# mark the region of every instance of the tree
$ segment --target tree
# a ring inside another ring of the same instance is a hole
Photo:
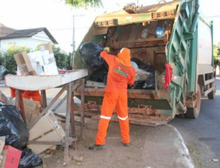
[[[70,63],[71,59],[71,53],[68,54],[61,50],[60,48],[53,46],[53,51],[57,66],[59,69],[65,69],[70,70],[71,68],[70,64],[71,62]]]
[[[0,65],[3,65],[3,61],[4,61],[1,51],[0,53]]]
[[[102,6],[102,4],[101,0],[64,0],[66,4],[67,4],[74,7],[86,7],[84,8],[91,7],[97,7]]]
[[[5,53],[3,53],[3,60],[4,58],[2,65],[4,65],[7,71],[4,73],[9,74],[7,73],[15,74],[15,73],[17,70],[17,66],[14,58],[14,54],[19,53],[24,51],[29,52],[30,50],[30,48],[23,46],[21,46],[9,45],[7,49],[7,52]]]
[[[220,53],[219,52],[220,46],[214,45],[213,49],[214,51],[213,50],[214,59],[214,63],[215,65],[219,65],[220,63],[220,54],[219,56]]]
[[[60,69],[70,70],[72,69],[70,63],[71,65],[71,53],[68,53],[68,54],[60,49],[60,48],[53,45],[52,44],[52,48],[56,63],[56,64],[59,70]],[[36,49],[36,50],[40,50],[40,46],[43,44],[41,44],[37,46]]]

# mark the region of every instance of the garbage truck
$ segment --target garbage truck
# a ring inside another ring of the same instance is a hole
[[[166,123],[170,121],[177,115],[183,115],[187,118],[195,119],[199,116],[201,104],[201,98],[206,96],[210,99],[214,99],[215,95],[215,75],[213,53],[213,23],[208,21],[201,15],[199,0],[175,0],[171,2],[160,3],[155,5],[138,7],[133,4],[126,5],[122,10],[97,16],[81,43],[92,41],[97,43],[104,48],[107,47],[110,49],[109,54],[116,55],[124,47],[130,48],[132,58],[140,60],[141,62],[154,68],[154,74],[153,87],[145,89],[136,89],[134,88],[128,89],[128,95],[129,117],[130,123],[141,125],[156,125]],[[85,104],[84,108],[86,116],[93,117],[100,113],[100,109],[104,93],[104,88],[96,83],[88,83],[85,88]],[[83,61],[78,48],[73,61],[73,69],[87,68],[90,76],[94,71]],[[113,115],[112,120],[117,120],[117,117]]]

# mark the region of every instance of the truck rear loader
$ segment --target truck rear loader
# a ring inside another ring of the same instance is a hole
[[[98,43],[103,47],[110,47],[110,54],[117,55],[121,48],[126,47],[130,49],[132,57],[140,60],[144,63],[155,68],[154,81],[154,87],[150,89],[128,89],[128,95],[129,117],[130,123],[142,125],[156,125],[166,123],[173,119],[176,115],[183,114],[188,118],[196,118],[199,116],[201,104],[201,97],[206,96],[210,99],[214,99],[215,95],[215,76],[213,54],[213,23],[205,20],[200,13],[199,0],[176,0],[171,2],[142,7],[137,7],[133,4],[127,5],[123,10],[98,16],[85,36],[81,44],[90,41]],[[100,109],[104,93],[104,89],[97,86],[91,87],[85,87],[85,115],[92,117],[100,113]],[[84,63],[78,49],[74,58],[73,69],[87,68],[90,75],[93,71]],[[159,28],[164,29],[164,36],[158,37],[154,32]],[[111,118],[117,120],[116,115]]]

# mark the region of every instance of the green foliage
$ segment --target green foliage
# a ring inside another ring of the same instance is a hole
[[[57,66],[59,69],[63,69],[70,70],[71,68],[70,63],[71,65],[71,53],[68,54],[61,50],[60,48],[53,46],[53,51],[56,61]]]
[[[30,49],[26,47],[22,46],[22,47],[11,45],[10,45],[7,50],[8,51],[2,54],[0,52],[0,65],[2,65],[6,68],[6,72],[5,70],[4,75],[9,74],[15,74],[17,70],[17,66],[14,57],[15,54],[18,53],[25,51],[28,53],[29,51],[30,53]],[[53,50],[56,61],[56,62],[58,69],[72,70],[71,69],[71,53],[68,53],[68,54],[61,50],[60,48],[53,46]],[[37,50],[39,50],[39,46],[38,45]]]
[[[76,7],[86,7],[84,8],[91,7],[98,7],[102,6],[102,4],[101,0],[65,0],[65,3],[71,6]]]
[[[0,65],[4,65],[3,64],[4,59],[1,52],[0,53]]]
[[[52,48],[56,62],[58,69],[72,70],[70,69],[72,69],[71,66],[71,53],[68,53],[68,54],[60,49],[59,47],[54,47],[56,46],[52,45]],[[40,47],[39,46],[43,44],[41,44],[37,46],[36,49],[36,50],[40,50]]]
[[[218,45],[214,45],[213,49],[214,61],[214,65],[220,65],[220,55],[218,55],[218,49],[220,49],[220,45],[216,46]]]
[[[2,65],[4,65],[7,70],[7,74],[8,73],[14,74],[17,70],[17,66],[14,58],[14,54],[19,53],[24,51],[28,52],[31,50],[28,48],[23,46],[19,46],[9,45],[7,49],[7,52],[5,53],[3,53],[2,61]]]

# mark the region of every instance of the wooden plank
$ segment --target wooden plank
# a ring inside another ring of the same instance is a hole
[[[33,124],[32,122],[28,128],[29,130],[40,120],[43,115],[45,115],[54,103],[54,101],[55,103],[62,94],[65,90],[66,88],[66,86],[63,86],[63,87],[59,92],[52,100],[48,106],[44,109],[36,119],[36,120],[33,121]]]
[[[105,88],[105,87],[104,83],[100,82],[91,81],[87,80],[86,83],[86,87],[100,88]]]
[[[81,102],[80,107],[81,121],[80,134],[80,138],[82,141],[83,137],[83,127],[85,123],[84,114],[84,109],[85,95],[85,78],[83,78],[83,80],[82,78],[80,82],[81,84]]]
[[[23,101],[22,92],[21,90],[16,89],[16,100],[15,104],[17,109],[21,115],[22,118],[25,124],[26,124],[26,118],[25,114]]]
[[[65,132],[65,139],[64,154],[64,164],[67,164],[68,163],[69,155],[68,157],[69,151],[69,145],[70,145],[68,140],[69,138],[69,134],[70,130],[69,132],[70,119],[71,119],[70,117],[71,109],[70,105],[72,100],[71,101],[72,97],[72,95],[71,91],[72,93],[71,87],[72,89],[71,83],[69,83],[67,89],[67,97],[66,112],[66,117]]]
[[[41,90],[41,106],[43,109],[46,108],[47,104],[46,91],[45,90]]]
[[[8,74],[5,78],[6,84],[7,86],[21,90],[27,90],[32,91],[41,90],[45,90],[57,87],[82,78],[87,76],[88,74],[88,70],[86,69],[78,69],[80,70],[75,70],[68,73],[57,75],[51,75],[35,76],[37,75],[27,76],[9,75]]]

